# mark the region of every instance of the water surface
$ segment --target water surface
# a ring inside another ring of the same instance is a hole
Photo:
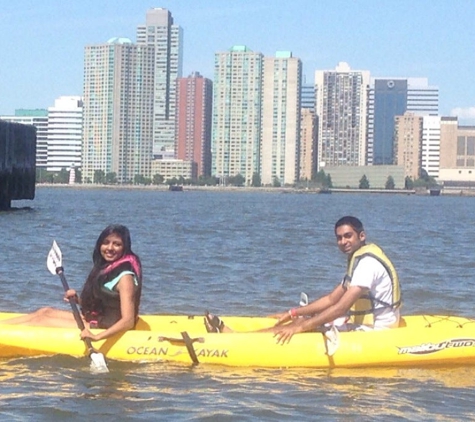
[[[29,312],[41,306],[63,307],[61,282],[46,270],[46,257],[54,238],[62,248],[65,271],[70,285],[79,290],[91,265],[91,255],[98,233],[109,223],[125,223],[131,230],[134,250],[140,255],[144,268],[143,313],[202,314],[206,308],[219,314],[264,315],[295,306],[302,290],[314,298],[329,291],[339,282],[344,270],[345,258],[336,247],[333,232],[334,221],[347,213],[363,219],[369,240],[378,243],[394,261],[402,282],[405,314],[428,313],[474,316],[473,297],[475,258],[473,251],[474,229],[472,219],[475,198],[355,194],[320,195],[243,192],[167,192],[150,190],[110,189],[38,188],[35,201],[14,201],[15,211],[0,213],[2,263],[0,269],[0,310]],[[266,420],[399,420],[422,421],[475,420],[473,411],[475,372],[473,367],[381,369],[376,370],[240,369],[204,366],[193,367],[163,363],[148,364],[109,362],[110,374],[98,376],[90,374],[87,360],[56,356],[0,361],[0,416],[5,420],[179,420],[221,421]]]

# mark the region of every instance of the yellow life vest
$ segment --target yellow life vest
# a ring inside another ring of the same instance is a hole
[[[342,285],[347,289],[351,284],[351,280],[355,269],[362,258],[366,256],[370,256],[378,260],[384,267],[388,273],[391,280],[392,288],[392,303],[387,303],[377,299],[369,292],[358,299],[349,311],[350,321],[355,324],[362,324],[372,326],[374,325],[374,313],[376,305],[379,305],[378,308],[385,307],[393,309],[398,309],[401,305],[401,296],[399,280],[397,273],[392,263],[380,247],[374,244],[366,244],[352,254],[348,262],[347,271]]]

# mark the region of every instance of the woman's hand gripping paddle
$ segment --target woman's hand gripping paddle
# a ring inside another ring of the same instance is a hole
[[[58,275],[60,277],[65,293],[69,288],[69,287],[64,274],[64,270],[62,266],[62,254],[55,240],[51,249],[49,252],[47,259],[47,266],[49,271],[54,275]],[[91,360],[91,364],[90,366],[92,371],[98,373],[105,373],[109,371],[103,354],[96,351],[93,347],[90,339],[85,337],[84,341],[87,347],[88,353]],[[74,300],[69,300],[72,310],[75,319],[78,327],[81,331],[85,329],[85,326],[80,314],[78,307]]]

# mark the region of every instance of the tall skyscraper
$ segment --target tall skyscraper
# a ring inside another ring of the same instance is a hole
[[[175,158],[175,126],[176,104],[176,80],[182,76],[182,64],[183,32],[181,27],[175,24],[170,11],[162,8],[154,8],[147,11],[145,25],[137,26],[137,44],[154,46],[154,77],[153,132],[153,150],[156,157],[161,158]]]
[[[251,184],[254,173],[260,174],[260,149],[262,78],[263,54],[252,51],[244,46],[234,46],[228,52],[215,53],[215,71],[213,91],[212,158],[212,174],[220,178],[224,184],[229,176],[235,176],[239,174],[244,177],[247,184]]]
[[[396,116],[401,116],[407,111],[420,116],[438,116],[438,86],[429,86],[427,78],[375,78],[371,80],[368,95],[368,129],[367,152],[367,163],[375,165],[394,164],[394,120]]]
[[[47,165],[47,160],[48,148],[47,144],[48,140],[48,110],[44,109],[16,109],[14,116],[10,115],[0,116],[0,119],[7,121],[30,125],[33,125],[36,129],[36,135],[37,139],[36,144],[36,168],[46,169]]]
[[[366,165],[366,129],[367,109],[366,105],[367,93],[370,77],[369,71],[362,71],[352,70],[347,63],[340,62],[335,70],[316,71],[315,76],[317,116],[319,121],[318,142],[318,166],[320,170],[327,166],[337,166],[341,165],[358,166]]]
[[[197,72],[193,72],[189,77],[183,78],[179,78],[177,82],[177,103],[176,126],[177,138],[176,155],[178,159],[189,161],[194,161],[197,165],[197,172],[199,176],[203,175],[208,177],[211,173],[211,133],[212,111],[212,81],[202,76]]]
[[[278,51],[274,57],[265,57],[263,63],[263,79],[261,147],[261,183],[267,186],[276,182],[282,185],[295,183],[299,178],[300,107],[302,68],[300,59],[292,57],[291,51]]]
[[[136,176],[150,177],[153,141],[155,52],[153,46],[132,44],[131,40],[124,38],[113,38],[104,44],[88,46],[85,49],[83,110],[84,114],[82,183],[93,183],[98,173],[115,174],[119,183],[131,183]]]
[[[371,143],[372,147],[372,164],[377,165],[386,165],[394,163],[394,138],[395,116],[403,116],[407,109],[408,89],[407,80],[393,80],[375,79],[374,86],[373,114],[368,118],[368,122],[374,122],[371,131],[373,142]]]
[[[54,106],[48,108],[48,148],[47,171],[59,171],[63,169],[70,170],[71,167],[81,167],[82,135],[82,124],[83,120],[82,111],[82,100],[80,96],[62,96],[55,100]]]

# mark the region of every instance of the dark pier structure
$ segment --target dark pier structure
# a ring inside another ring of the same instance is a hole
[[[0,210],[6,210],[11,209],[11,200],[34,199],[35,193],[36,161],[36,129],[34,126],[8,122],[0,120]]]

